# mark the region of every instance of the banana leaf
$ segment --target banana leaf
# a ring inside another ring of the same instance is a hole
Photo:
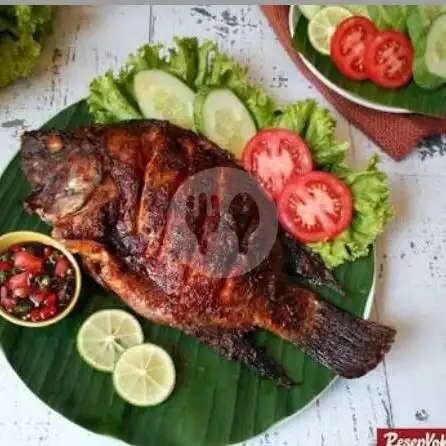
[[[335,377],[328,371],[312,361],[294,347],[268,333],[259,333],[258,342],[289,371],[291,377],[302,384],[291,390],[280,389],[270,380],[261,379],[240,363],[225,361],[207,347],[174,329],[157,326],[139,318],[147,341],[160,345],[172,355],[177,369],[177,384],[173,395],[162,405],[151,408],[136,408],[126,403],[115,393],[110,375],[93,370],[81,360],[76,349],[76,335],[83,321],[95,311],[107,308],[126,308],[116,296],[103,290],[86,276],[80,299],[75,309],[67,318],[51,327],[35,329],[22,328],[0,319],[0,344],[10,364],[29,389],[46,404],[73,422],[91,431],[114,437],[135,446],[222,446],[242,441],[261,433],[275,423],[303,408],[326,388]],[[50,228],[35,217],[27,215],[22,209],[21,202],[29,192],[16,156],[0,178],[0,233],[23,229],[49,233]],[[369,256],[337,269],[335,273],[349,298],[343,298],[325,289],[319,289],[320,293],[344,308],[358,314],[364,313],[374,275],[374,257],[372,249]],[[50,121],[44,128],[69,129],[92,123],[84,101],[67,108]]]
[[[308,25],[308,21],[296,7],[294,13],[295,32],[293,40],[293,46],[298,51],[325,77],[339,87],[352,93],[358,97],[381,105],[406,109],[410,111],[435,117],[442,117],[446,115],[446,85],[434,90],[426,90],[416,85],[413,80],[407,85],[398,89],[385,89],[377,86],[369,81],[356,81],[348,79],[340,73],[332,62],[329,56],[322,55],[315,50],[309,41],[307,29]]]

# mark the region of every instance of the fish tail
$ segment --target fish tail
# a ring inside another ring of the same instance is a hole
[[[312,358],[344,378],[356,378],[364,375],[373,369],[379,364],[390,349],[394,341],[396,333],[395,329],[364,319],[345,311],[326,301],[317,299],[311,291],[292,286],[280,302],[273,310],[272,325],[267,328],[286,339],[292,342]]]
[[[314,359],[344,378],[356,378],[364,375],[376,367],[383,359],[390,349],[395,339],[396,331],[392,328],[360,318],[353,314],[342,310],[326,301],[321,300],[317,303],[311,330],[301,338],[299,343],[301,348]]]

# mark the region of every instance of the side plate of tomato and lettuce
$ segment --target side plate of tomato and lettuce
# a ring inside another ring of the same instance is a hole
[[[310,9],[307,5],[293,6],[290,10],[290,30],[293,37],[293,45],[305,59],[323,78],[359,98],[369,101],[370,105],[386,106],[386,109],[410,111],[442,118],[446,113],[446,48],[444,44],[446,32],[446,6],[440,5],[313,5]],[[324,20],[331,20],[335,22],[329,27],[320,27]],[[322,34],[323,39],[324,45],[320,44]]]

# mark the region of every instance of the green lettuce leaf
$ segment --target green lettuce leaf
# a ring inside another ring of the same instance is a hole
[[[31,74],[40,55],[45,37],[51,32],[54,18],[55,7],[47,5],[42,6],[18,5],[16,6],[4,6],[0,7],[0,88],[8,85],[18,79],[25,78]]]
[[[407,5],[367,5],[367,10],[368,14],[375,25],[379,30],[383,30],[391,28],[396,29],[400,31],[404,31],[406,27],[406,23]]]
[[[87,101],[91,112],[98,123],[108,123],[134,119],[143,119],[141,113],[134,107],[126,94],[126,83],[114,78],[112,72],[108,71],[103,75],[93,80],[90,85],[89,94]]]
[[[325,170],[329,170],[333,167],[343,163],[349,146],[349,142],[341,142],[335,139],[334,135],[336,126],[336,121],[329,111],[319,106],[315,100],[303,100],[291,104],[277,110],[272,120],[267,123],[266,127],[279,128],[285,128],[299,133],[305,140],[312,154],[313,159],[318,168]]]
[[[325,264],[331,268],[338,266],[347,261],[351,261],[368,254],[370,246],[379,234],[383,232],[385,225],[393,216],[393,210],[390,203],[388,182],[386,174],[377,169],[378,157],[373,155],[363,170],[353,170],[343,165],[334,168],[332,172],[344,181],[351,188],[354,204],[354,213],[351,226],[333,240],[321,243],[311,244],[310,247],[321,256]]]

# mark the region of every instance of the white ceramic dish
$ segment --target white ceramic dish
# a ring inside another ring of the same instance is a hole
[[[384,112],[404,114],[412,112],[410,110],[379,104],[362,98],[348,91],[341,88],[332,82],[321,73],[301,54],[300,55],[301,59],[308,69],[323,83],[341,96],[355,103],[368,108]],[[296,17],[297,6],[291,5],[289,11],[289,30],[292,37],[294,36],[297,15]]]

